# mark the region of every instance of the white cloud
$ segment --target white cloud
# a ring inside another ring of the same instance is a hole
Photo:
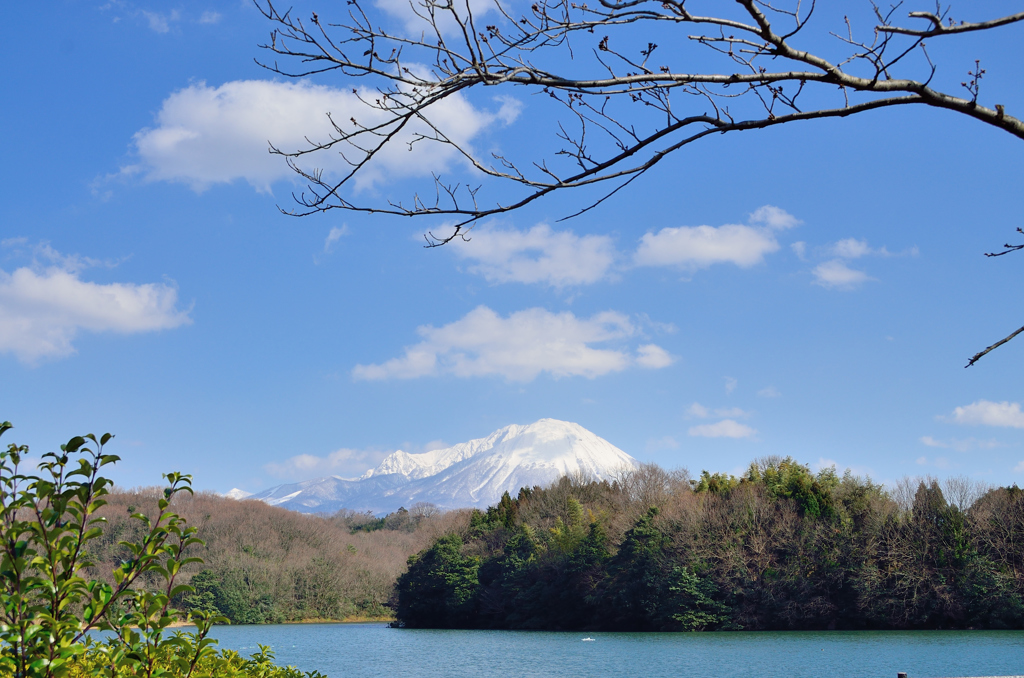
[[[85,269],[93,267],[114,267],[116,263],[106,262],[86,256],[75,254],[66,255],[56,250],[47,242],[42,242],[29,246],[28,238],[11,238],[0,242],[0,246],[11,249],[13,255],[17,257],[32,257],[32,266],[36,271],[41,268],[40,260],[48,261],[50,266],[72,273],[78,273]],[[27,249],[19,246],[28,246]]]
[[[360,102],[360,95],[372,101],[380,95],[369,88],[343,90],[301,82],[249,81],[231,81],[214,88],[201,82],[175,92],[166,99],[156,117],[157,127],[141,130],[133,137],[142,165],[122,168],[124,176],[142,171],[147,179],[183,182],[200,192],[214,184],[243,179],[259,190],[269,192],[272,182],[297,177],[281,158],[268,152],[269,143],[284,151],[310,148],[307,139],[326,141],[337,134],[327,117],[328,112],[343,130],[354,131],[353,118],[364,127],[388,121],[387,115]],[[460,155],[452,146],[431,142],[416,143],[410,151],[408,143],[416,132],[426,132],[426,127],[411,125],[395,138],[364,168],[355,189],[364,188],[385,179],[426,174],[444,169]],[[486,127],[499,120],[509,120],[515,117],[514,105],[505,100],[496,114],[476,109],[461,95],[454,95],[430,107],[431,120],[455,142],[466,145]],[[329,152],[315,154],[300,161],[305,168],[322,167],[329,177],[352,169],[338,151],[343,151],[350,161],[362,156],[354,148],[337,146]]]
[[[177,290],[168,284],[96,283],[80,280],[80,269],[95,262],[86,258],[61,255],[44,244],[41,249],[54,264],[47,267],[36,266],[19,268],[10,273],[0,270],[0,353],[11,353],[23,362],[34,363],[43,358],[58,358],[74,354],[73,341],[79,331],[112,332],[127,334],[173,328],[191,322],[187,311],[177,310]]]
[[[606,276],[617,256],[610,237],[598,235],[577,236],[571,231],[554,231],[546,224],[539,224],[527,231],[489,226],[474,230],[467,242],[455,241],[454,252],[463,259],[471,261],[469,271],[483,276],[488,282],[501,283],[514,282],[547,284],[558,288],[569,286],[595,283]]]
[[[675,362],[675,357],[671,355],[664,349],[654,344],[646,344],[638,347],[637,351],[636,364],[640,367],[651,369],[658,369],[666,367]]]
[[[1013,469],[1013,471],[1018,472],[1024,472],[1024,461],[1020,461]]]
[[[977,439],[972,437],[964,439],[951,439],[947,441],[938,440],[930,436],[924,436],[919,439],[921,443],[927,446],[936,448],[951,449],[960,452],[965,452],[978,449],[991,449],[1004,446],[998,441],[993,439],[983,440]]]
[[[484,26],[480,19],[498,7],[494,0],[462,0],[442,6],[436,6],[433,25],[426,19],[427,13],[421,0],[375,0],[374,5],[403,22],[406,33],[418,37],[425,31],[429,36],[439,29],[443,36],[458,32],[459,24],[451,13],[456,12],[460,21],[470,29],[466,9],[467,5],[477,26]]]
[[[222,16],[221,14],[215,11],[204,11],[200,17],[198,21],[201,24],[216,24],[221,20]]]
[[[180,14],[176,9],[167,14],[145,11],[144,9],[141,13],[147,21],[150,29],[161,34],[169,32],[171,23],[179,20]]]
[[[283,480],[306,480],[331,475],[336,475],[350,478],[359,476],[369,469],[375,467],[387,456],[388,452],[369,450],[339,449],[323,457],[307,454],[296,455],[280,463],[271,463],[264,465],[264,469],[268,474]]]
[[[893,257],[918,256],[920,250],[915,246],[897,253],[890,252],[885,246],[873,249],[866,240],[858,240],[854,238],[847,238],[836,242],[827,250],[832,256],[849,259],[854,259],[866,256]]]
[[[872,280],[865,272],[849,268],[843,260],[833,259],[822,263],[815,267],[812,272],[815,277],[814,283],[828,288],[850,290],[867,281]]]
[[[710,410],[706,407],[695,401],[687,410],[687,414],[692,417],[701,418],[706,418],[710,416]]]
[[[444,374],[465,377],[497,375],[512,381],[531,381],[544,371],[555,377],[580,376],[592,378],[636,366],[654,368],[666,366],[664,350],[652,345],[642,346],[635,355],[622,345],[625,340],[637,334],[637,329],[625,315],[610,311],[597,314],[588,319],[578,318],[570,312],[552,313],[539,307],[516,312],[505,318],[485,306],[479,306],[461,319],[441,327],[423,326],[416,330],[424,341],[405,349],[404,355],[379,364],[357,365],[352,372],[354,379],[377,380],[393,378],[405,379]],[[597,348],[591,345],[609,343],[616,345],[610,348]]]
[[[329,232],[325,240],[323,253],[331,253],[334,244],[342,237],[348,234],[349,230],[346,223],[339,227],[332,227]]]
[[[796,241],[798,242],[791,243],[790,247],[800,260],[803,261],[806,259],[806,243],[803,241]]]
[[[832,252],[834,256],[845,258],[858,258],[873,253],[873,251],[865,240],[857,240],[853,238],[848,238],[838,241],[832,248]]]
[[[640,325],[655,332],[665,334],[673,334],[678,332],[678,327],[672,323],[664,323],[652,320],[647,313],[641,313],[636,315],[637,321]]]
[[[732,263],[742,267],[749,267],[761,262],[765,254],[775,252],[779,247],[777,241],[769,234],[761,230],[741,225],[725,225],[720,227],[703,226],[691,227],[666,227],[656,234],[650,233],[644,235],[634,257],[634,262],[639,266],[674,266],[697,269],[705,268],[717,263]]]
[[[953,415],[947,419],[959,424],[993,426],[1000,427],[1024,428],[1024,414],[1019,403],[1005,401],[998,403],[985,400],[979,400],[969,405],[955,408]]]
[[[714,424],[708,424],[700,425],[689,428],[688,433],[691,436],[717,438],[723,437],[740,439],[741,438],[748,438],[757,434],[757,430],[731,419],[725,419]]]
[[[737,407],[727,408],[718,408],[713,410],[704,406],[700,403],[694,402],[687,410],[687,415],[696,418],[707,418],[712,416],[720,418],[744,418],[749,417],[751,413],[742,409]]]
[[[757,209],[750,215],[748,220],[750,224],[760,225],[773,230],[786,230],[800,225],[802,222],[787,212],[777,207],[769,205],[765,205]]]
[[[795,217],[776,207],[764,206],[751,214],[747,225],[729,224],[718,227],[704,225],[693,227],[666,227],[656,233],[648,233],[643,236],[634,255],[634,263],[639,266],[673,266],[690,270],[706,268],[717,263],[732,263],[741,267],[750,267],[762,262],[765,256],[780,249],[775,235],[778,230],[791,228],[800,223]]]
[[[781,392],[773,386],[768,386],[756,392],[758,397],[769,398],[777,398],[782,396]]]
[[[900,253],[893,254],[886,247],[872,248],[866,240],[859,240],[853,237],[840,240],[824,250],[831,259],[820,264],[813,269],[814,283],[828,288],[850,290],[868,281],[876,280],[863,271],[850,268],[846,261],[869,256],[889,257],[900,256],[916,256],[919,250],[915,247]]]
[[[725,384],[725,390],[727,394],[731,394],[735,389],[738,383],[736,378],[728,376],[723,377]]]

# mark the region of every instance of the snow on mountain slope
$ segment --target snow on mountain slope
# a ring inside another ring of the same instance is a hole
[[[532,424],[507,426],[485,437],[443,449],[417,454],[396,451],[358,480],[329,477],[275,487],[250,497],[302,512],[332,512],[341,508],[382,513],[428,501],[443,508],[484,507],[496,503],[505,491],[515,496],[520,488],[547,484],[564,475],[576,473],[598,480],[611,479],[617,472],[637,466],[636,459],[577,424],[551,419],[543,419]]]
[[[510,427],[497,431],[486,438],[472,440],[452,447],[415,454],[411,454],[398,450],[390,455],[376,468],[366,472],[362,478],[397,473],[401,474],[412,480],[432,476],[455,464],[471,457],[481,450],[493,447],[495,439]]]

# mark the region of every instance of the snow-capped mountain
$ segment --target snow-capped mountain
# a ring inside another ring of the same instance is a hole
[[[638,462],[626,453],[577,424],[551,419],[543,419],[530,425],[509,425],[487,436],[443,449],[416,454],[396,451],[360,478],[353,481],[334,476],[278,486],[249,497],[302,512],[332,512],[344,508],[381,514],[424,501],[444,508],[485,507],[496,503],[506,490],[515,497],[521,487],[543,486],[566,474],[577,473],[599,480],[610,479],[619,471],[635,467]]]

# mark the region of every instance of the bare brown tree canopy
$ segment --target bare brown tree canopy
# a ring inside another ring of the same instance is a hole
[[[410,0],[407,25],[390,32],[381,27],[382,18],[356,0],[348,0],[343,16],[298,16],[265,0],[254,1],[275,27],[265,47],[275,58],[261,64],[282,76],[299,77],[335,72],[348,78],[367,78],[367,87],[352,90],[367,105],[366,119],[334,120],[330,138],[309,140],[308,148],[270,150],[283,156],[308,185],[285,213],[303,215],[335,209],[410,217],[430,215],[444,219],[444,231],[426,233],[428,247],[463,237],[478,220],[518,209],[559,190],[599,186],[571,217],[589,211],[675,153],[705,138],[808,120],[838,118],[890,107],[925,106],[955,112],[1024,139],[1024,123],[995,101],[986,106],[980,99],[985,71],[980,61],[971,61],[967,76],[959,63],[939,76],[929,46],[1021,23],[1024,13],[963,18],[940,4],[918,8],[899,3],[884,8],[870,1],[842,4],[841,11],[851,11],[836,25],[831,17],[820,17],[827,3],[802,0],[711,2],[670,0],[538,0],[529,6],[509,0]],[[473,88],[523,97],[536,94],[558,106],[560,114],[531,121],[530,144],[484,153],[461,141],[436,113],[442,101],[466,96]],[[435,173],[428,189],[405,197],[355,194],[348,187],[386,147],[441,143],[475,169],[459,181]],[[349,163],[345,172],[330,173],[306,165],[321,151],[340,152]],[[985,7],[974,2],[960,8],[972,15],[984,14]],[[998,344],[972,358],[971,364]]]

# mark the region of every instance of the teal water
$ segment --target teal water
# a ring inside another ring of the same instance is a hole
[[[682,634],[408,630],[387,628],[383,623],[359,624],[262,625],[217,627],[213,633],[223,647],[251,654],[259,643],[272,646],[279,664],[290,664],[307,671],[314,669],[334,678],[410,676],[427,678],[457,676],[490,677],[540,676],[599,677],[610,676],[742,678],[819,678],[826,676],[895,678],[900,670],[914,677],[1024,675],[1024,631],[823,632],[729,632]],[[595,638],[593,642],[582,642],[583,637]]]

